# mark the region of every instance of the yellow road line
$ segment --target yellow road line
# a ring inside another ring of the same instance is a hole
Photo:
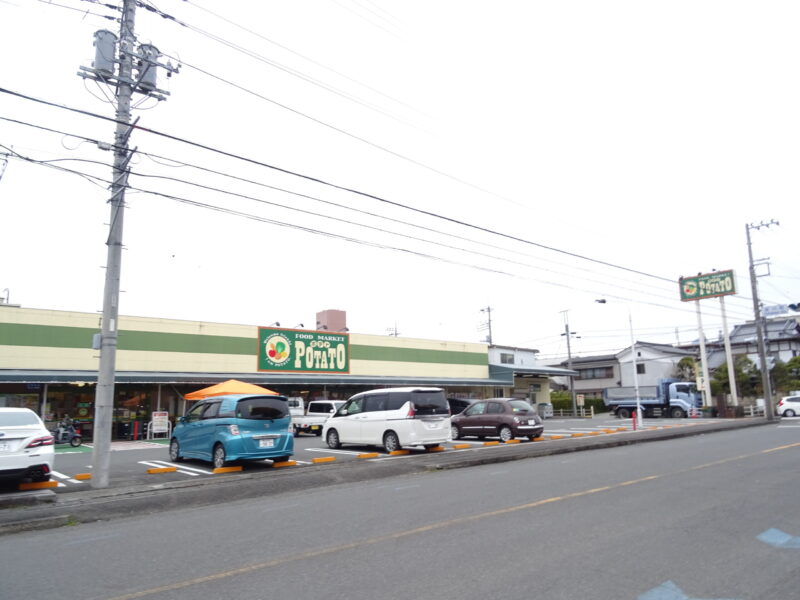
[[[749,454],[715,461],[673,472],[647,476],[632,480],[548,498],[532,502],[437,522],[431,524],[339,545],[304,552],[223,571],[210,575],[184,580],[161,586],[110,598],[107,600],[133,600],[166,592],[187,588],[192,586],[224,579],[294,562],[391,541],[493,517],[511,514],[566,500],[584,497],[594,494],[651,481],[696,470],[754,457],[767,453],[797,447],[800,443],[795,443]]]

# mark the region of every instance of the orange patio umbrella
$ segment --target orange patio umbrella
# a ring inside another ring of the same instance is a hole
[[[184,396],[186,400],[198,400],[210,397],[231,394],[256,394],[279,395],[277,392],[252,384],[232,379],[221,383],[189,393]]]

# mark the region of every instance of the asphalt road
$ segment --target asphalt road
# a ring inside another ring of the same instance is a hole
[[[20,533],[0,538],[0,596],[102,599],[216,600],[228,597],[270,599],[325,597],[372,600],[377,597],[436,600],[501,598],[682,600],[691,598],[781,600],[796,598],[800,573],[800,513],[795,509],[800,492],[800,425],[786,423],[582,452],[319,487],[223,503],[45,531]]]
[[[173,482],[200,479],[212,476],[212,467],[209,463],[191,460],[180,463],[170,463],[165,439],[161,442],[117,442],[112,445],[110,487]],[[544,441],[535,443],[562,443],[577,434],[586,435],[608,435],[608,430],[620,435],[632,433],[631,420],[624,421],[605,414],[591,419],[548,419],[545,424]],[[92,450],[90,444],[77,448],[62,446],[57,447],[53,478],[60,486],[55,491],[62,493],[81,491],[91,487],[89,481],[74,478],[77,474],[92,473]],[[315,459],[331,457],[338,463],[362,460],[358,457],[367,453],[379,453],[378,460],[388,459],[382,448],[349,446],[336,450],[329,449],[321,437],[303,434],[295,438],[295,468],[311,465]],[[673,427],[688,427],[719,420],[691,419],[646,419],[645,426],[654,428]],[[484,441],[473,438],[467,438],[444,446],[451,452],[455,445],[466,446],[474,450],[492,451],[492,446],[484,446]],[[247,472],[258,473],[273,470],[271,461],[242,463],[243,469]],[[391,460],[411,460],[425,452],[420,448],[411,450],[410,456],[391,457]],[[175,472],[150,474],[149,468],[177,467]],[[0,484],[0,495],[17,492],[17,486]],[[623,427],[627,428],[622,433],[615,430]],[[529,443],[523,438],[520,443]]]

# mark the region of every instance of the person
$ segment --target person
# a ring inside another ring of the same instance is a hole
[[[58,427],[57,434],[56,443],[64,443],[67,441],[66,436],[68,432],[74,433],[74,428],[73,421],[67,413],[60,422]]]

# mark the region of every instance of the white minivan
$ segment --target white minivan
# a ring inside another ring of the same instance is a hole
[[[429,449],[451,440],[450,415],[449,406],[443,389],[431,387],[405,387],[373,390],[354,395],[326,421],[322,434],[330,448],[335,449],[344,444],[381,445],[390,453],[405,446],[423,446]]]

